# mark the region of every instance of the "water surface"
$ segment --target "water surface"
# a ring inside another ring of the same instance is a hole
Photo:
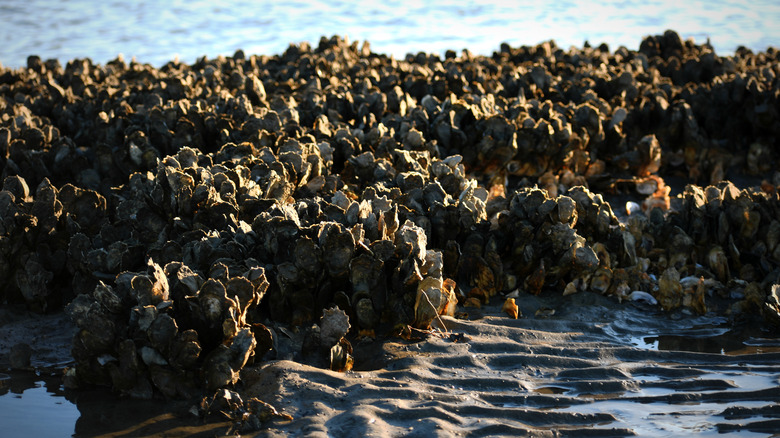
[[[535,44],[553,39],[561,48],[606,42],[613,49],[621,45],[636,50],[643,36],[660,34],[667,29],[675,29],[685,38],[694,38],[699,44],[709,40],[718,54],[729,55],[741,44],[756,51],[780,44],[780,2],[768,0],[746,2],[741,0],[687,1],[619,1],[583,2],[562,0],[553,2],[509,2],[502,0],[473,1],[455,0],[425,2],[391,1],[259,1],[241,0],[229,2],[178,0],[163,2],[144,0],[128,2],[116,0],[55,2],[47,0],[0,1],[0,64],[15,68],[25,65],[27,56],[35,53],[44,59],[57,58],[63,62],[75,58],[91,57],[95,62],[105,63],[119,54],[158,66],[176,57],[189,63],[202,56],[232,55],[239,48],[250,54],[275,54],[283,52],[289,44],[307,41],[315,46],[322,35],[346,35],[352,40],[369,40],[374,51],[400,56],[421,51],[440,54],[449,49],[459,51],[466,48],[475,53],[488,55],[506,41],[514,46]]]

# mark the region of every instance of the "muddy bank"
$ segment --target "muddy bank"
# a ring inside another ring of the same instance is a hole
[[[761,352],[730,355],[640,349],[626,341],[634,335],[640,338],[672,327],[679,334],[695,335],[691,325],[655,314],[653,323],[638,325],[635,321],[645,322],[645,309],[628,308],[618,309],[611,304],[588,300],[575,311],[567,312],[565,305],[557,309],[566,315],[520,320],[507,319],[498,306],[489,307],[478,321],[444,320],[450,331],[465,334],[468,339],[457,342],[434,336],[421,343],[388,343],[384,347],[387,363],[379,370],[342,375],[291,362],[275,362],[248,372],[246,393],[260,395],[300,420],[292,424],[276,424],[261,432],[261,436],[336,434],[388,436],[497,436],[531,435],[536,436],[661,436],[685,433],[768,433],[779,425],[771,412],[780,396],[777,377],[780,349],[777,343]],[[537,310],[530,304],[525,310]],[[547,302],[542,307],[556,306]]]
[[[44,371],[56,371],[61,373],[63,367],[72,363],[73,359],[70,353],[73,336],[77,333],[77,328],[70,318],[61,311],[53,314],[45,315],[30,312],[18,307],[0,308],[0,369],[12,368]],[[11,359],[12,351],[18,357]],[[20,352],[26,350],[26,354]]]
[[[637,305],[622,305],[588,291],[575,297],[549,296],[518,296],[525,319],[509,319],[498,305],[484,306],[473,321],[443,317],[447,332],[418,333],[418,339],[355,342],[355,351],[366,355],[355,359],[362,369],[341,373],[291,360],[275,360],[245,368],[236,389],[244,399],[258,396],[295,420],[269,420],[250,436],[449,436],[456,435],[485,436],[530,434],[536,436],[666,436],[684,433],[725,436],[766,435],[777,428],[780,341],[762,336],[762,331],[738,332],[718,317],[670,318],[660,310]],[[201,419],[196,401],[140,401],[121,399],[102,390],[63,391],[60,378],[50,378],[48,397],[66,398],[77,418],[60,418],[54,405],[49,416],[52,430],[69,431],[77,436],[216,436],[242,427],[219,414]],[[12,378],[17,384],[2,386],[18,394],[35,382],[49,381],[43,376],[22,377],[17,372]],[[652,339],[672,333],[679,338],[675,345],[653,345]],[[724,351],[699,353],[700,346],[719,341]]]

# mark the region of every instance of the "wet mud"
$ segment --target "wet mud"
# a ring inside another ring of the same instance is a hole
[[[660,311],[636,305],[623,306],[588,291],[579,296],[574,309],[564,296],[519,296],[520,311],[531,316],[515,320],[508,318],[498,305],[486,306],[469,321],[443,317],[444,327],[409,340],[393,339],[354,344],[360,368],[345,374],[289,360],[275,360],[243,370],[240,391],[243,397],[258,397],[294,417],[295,421],[269,420],[249,436],[426,436],[517,436],[670,436],[689,433],[705,436],[765,436],[778,428],[780,342],[750,328],[736,329],[717,317],[674,319]],[[238,429],[236,423],[220,416],[199,418],[195,401],[140,401],[119,398],[104,390],[64,390],[58,373],[16,373],[4,381],[0,402],[19,408],[19,400],[7,400],[12,393],[26,398],[29,391],[45,391],[49,400],[58,400],[46,430],[70,431],[76,436],[214,436]],[[533,317],[538,309],[557,309],[553,316]],[[661,340],[669,333],[676,333],[673,344]],[[30,431],[29,425],[12,422],[21,431]],[[723,351],[705,351],[717,343]],[[46,402],[37,401],[31,407],[43,408]],[[61,360],[69,358],[63,350]]]

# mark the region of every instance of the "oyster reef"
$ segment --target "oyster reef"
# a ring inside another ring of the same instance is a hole
[[[118,59],[101,66],[81,58],[62,64],[30,56],[25,69],[0,69],[0,258],[0,300],[6,305],[23,304],[35,312],[66,310],[79,328],[71,347],[75,365],[66,374],[69,383],[105,385],[135,397],[187,397],[203,386],[212,392],[237,382],[242,367],[260,361],[276,343],[275,323],[306,329],[305,348],[329,354],[333,369],[349,369],[353,359],[348,337],[392,334],[409,327],[425,329],[442,314],[464,316],[469,310],[517,289],[534,294],[600,293],[619,301],[640,300],[684,316],[714,312],[737,324],[747,321],[775,330],[780,322],[780,216],[778,159],[780,92],[778,50],[755,53],[743,48],[726,58],[671,31],[644,39],[637,51],[604,46],[562,49],[550,42],[528,48],[503,45],[490,57],[448,51],[444,57],[422,53],[397,60],[337,37],[291,46],[282,55],[203,58],[191,65],[171,62],[159,68]],[[518,318],[514,300],[506,310]]]

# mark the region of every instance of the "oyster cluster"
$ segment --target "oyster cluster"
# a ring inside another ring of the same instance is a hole
[[[779,321],[775,284],[780,283],[780,220],[776,145],[780,136],[778,58],[775,48],[756,54],[742,47],[731,57],[718,57],[709,45],[697,45],[670,31],[644,39],[638,51],[603,46],[561,50],[552,42],[516,49],[505,44],[490,57],[448,51],[443,57],[421,53],[397,60],[337,37],[321,39],[316,49],[303,42],[276,56],[205,57],[190,65],[174,61],[158,68],[119,58],[101,66],[82,58],[66,63],[29,56],[26,69],[0,68],[0,258],[0,301],[44,312],[66,307],[80,329],[73,342],[76,380],[105,385],[134,396],[187,397],[200,385],[213,391],[236,382],[243,367],[261,358],[274,345],[269,320],[308,327],[336,305],[349,318],[321,338],[322,346],[347,362],[351,348],[342,333],[386,333],[403,324],[426,329],[440,314],[456,315],[457,306],[479,306],[498,294],[520,289],[534,294],[591,291],[626,300],[656,301],[664,310],[728,315],[734,321],[760,314],[772,325]],[[737,189],[731,178],[756,182],[755,188]],[[677,195],[665,180],[690,184]],[[629,197],[627,212],[613,200]]]

